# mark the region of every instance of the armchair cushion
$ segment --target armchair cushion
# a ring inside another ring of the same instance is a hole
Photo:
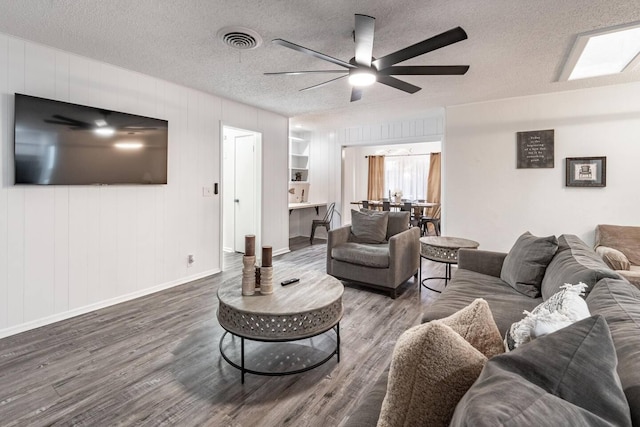
[[[601,224],[596,226],[595,247],[604,246],[614,248],[618,250],[624,254],[632,265],[640,265],[640,226],[629,226],[607,225]]]
[[[337,260],[354,264],[378,268],[389,268],[389,248],[388,244],[365,244],[349,242],[334,247],[331,251],[332,258]]]
[[[387,228],[388,222],[388,212],[377,212],[375,211],[361,212],[355,210],[351,210],[352,221],[350,242],[361,243],[382,243],[386,241]]]
[[[387,228],[386,239],[389,240],[393,236],[402,232],[409,228],[410,212],[403,211],[401,212],[388,212],[388,224]]]
[[[596,253],[600,255],[607,265],[614,270],[630,270],[630,263],[627,257],[620,251],[611,247],[601,246],[596,247]]]

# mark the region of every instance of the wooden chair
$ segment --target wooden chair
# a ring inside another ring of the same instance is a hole
[[[312,220],[312,228],[310,238],[310,243],[313,244],[314,234],[315,236],[315,231],[318,226],[325,227],[328,233],[330,229],[331,222],[335,207],[335,201],[328,206],[326,214],[322,220]]]

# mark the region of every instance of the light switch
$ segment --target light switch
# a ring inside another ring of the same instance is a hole
[[[202,187],[202,193],[203,197],[212,197],[213,193],[213,189],[209,186],[206,186]]]

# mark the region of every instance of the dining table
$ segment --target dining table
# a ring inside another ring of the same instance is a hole
[[[418,200],[408,200],[404,201],[390,201],[390,208],[398,209],[402,207],[407,203],[411,203],[412,210],[418,208],[423,210],[427,208],[436,207],[441,205],[439,203],[416,201]],[[383,200],[368,200],[369,207],[373,209],[382,209],[383,205]],[[354,201],[350,204],[361,206],[363,205],[363,201]]]

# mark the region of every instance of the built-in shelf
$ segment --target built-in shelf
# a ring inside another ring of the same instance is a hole
[[[309,140],[300,135],[294,134],[289,137],[290,142],[289,153],[289,171],[290,181],[295,182],[305,183],[309,181]]]

